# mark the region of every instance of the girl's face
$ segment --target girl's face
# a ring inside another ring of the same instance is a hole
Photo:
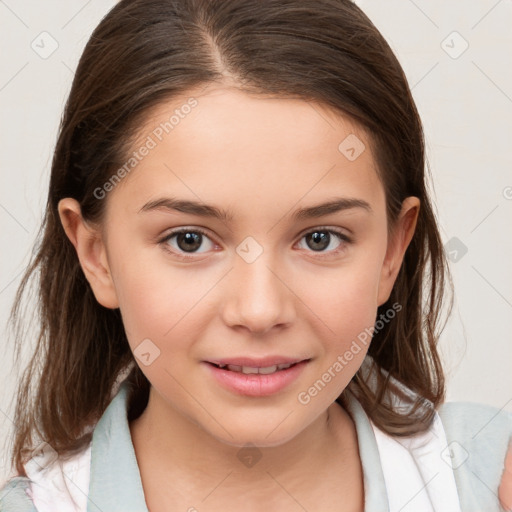
[[[125,169],[96,193],[106,204],[106,216],[101,231],[90,231],[90,226],[77,229],[97,236],[75,244],[85,272],[101,305],[120,308],[129,343],[138,363],[152,385],[153,407],[160,407],[160,414],[190,422],[223,442],[238,446],[248,443],[269,447],[289,441],[312,423],[326,418],[326,410],[345,388],[365,358],[378,307],[387,300],[414,229],[419,203],[415,197],[406,200],[394,236],[388,240],[384,190],[377,176],[368,137],[352,123],[317,104],[293,99],[272,99],[250,96],[237,90],[214,88],[161,105],[151,113]],[[280,361],[303,362],[297,366],[265,376],[217,369],[210,363],[246,357],[248,367],[270,367]],[[65,224],[71,210],[64,199],[59,208]]]

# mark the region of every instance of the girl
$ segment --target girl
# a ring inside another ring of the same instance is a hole
[[[511,456],[505,464],[512,414],[480,404],[444,403],[445,383],[436,345],[448,271],[424,176],[425,158],[421,123],[403,72],[391,50],[369,19],[349,0],[121,0],[101,22],[85,47],[68,99],[54,155],[42,241],[20,287],[13,311],[21,342],[20,303],[30,277],[38,275],[41,324],[38,346],[18,391],[12,463],[17,471],[0,493],[0,511],[259,511],[493,511],[510,505]]]

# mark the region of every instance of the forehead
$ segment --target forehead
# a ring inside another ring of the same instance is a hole
[[[139,152],[135,164],[121,181],[112,195],[129,202],[133,211],[144,203],[164,194],[213,203],[226,204],[247,207],[247,213],[279,204],[281,213],[283,207],[325,200],[329,195],[359,197],[371,203],[383,202],[383,190],[376,172],[369,138],[363,130],[348,118],[320,104],[297,99],[268,97],[248,94],[233,88],[205,88],[157,105],[149,112],[139,130],[137,141],[132,147],[127,159]]]

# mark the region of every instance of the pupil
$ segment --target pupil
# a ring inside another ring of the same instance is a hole
[[[201,243],[201,239],[202,235],[199,233],[186,232],[188,233],[182,233],[178,234],[177,242],[181,249],[191,252],[200,247]],[[183,247],[179,244],[184,240],[185,244]]]
[[[315,232],[311,234],[310,233],[310,237],[313,241],[313,245],[309,244],[311,249],[325,249],[329,244],[329,233],[323,232]]]

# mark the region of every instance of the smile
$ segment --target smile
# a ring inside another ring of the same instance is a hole
[[[254,397],[261,397],[273,395],[283,391],[294,383],[300,376],[306,367],[310,362],[310,360],[303,360],[295,363],[288,363],[276,364],[269,366],[261,366],[257,367],[215,363],[211,362],[203,362],[202,365],[208,370],[209,378],[226,390],[236,394]]]
[[[225,369],[231,371],[246,374],[264,374],[266,375],[274,373],[281,370],[289,368],[297,363],[282,364],[265,367],[255,367],[232,365],[227,365],[217,364],[211,363],[215,366],[221,369]]]

